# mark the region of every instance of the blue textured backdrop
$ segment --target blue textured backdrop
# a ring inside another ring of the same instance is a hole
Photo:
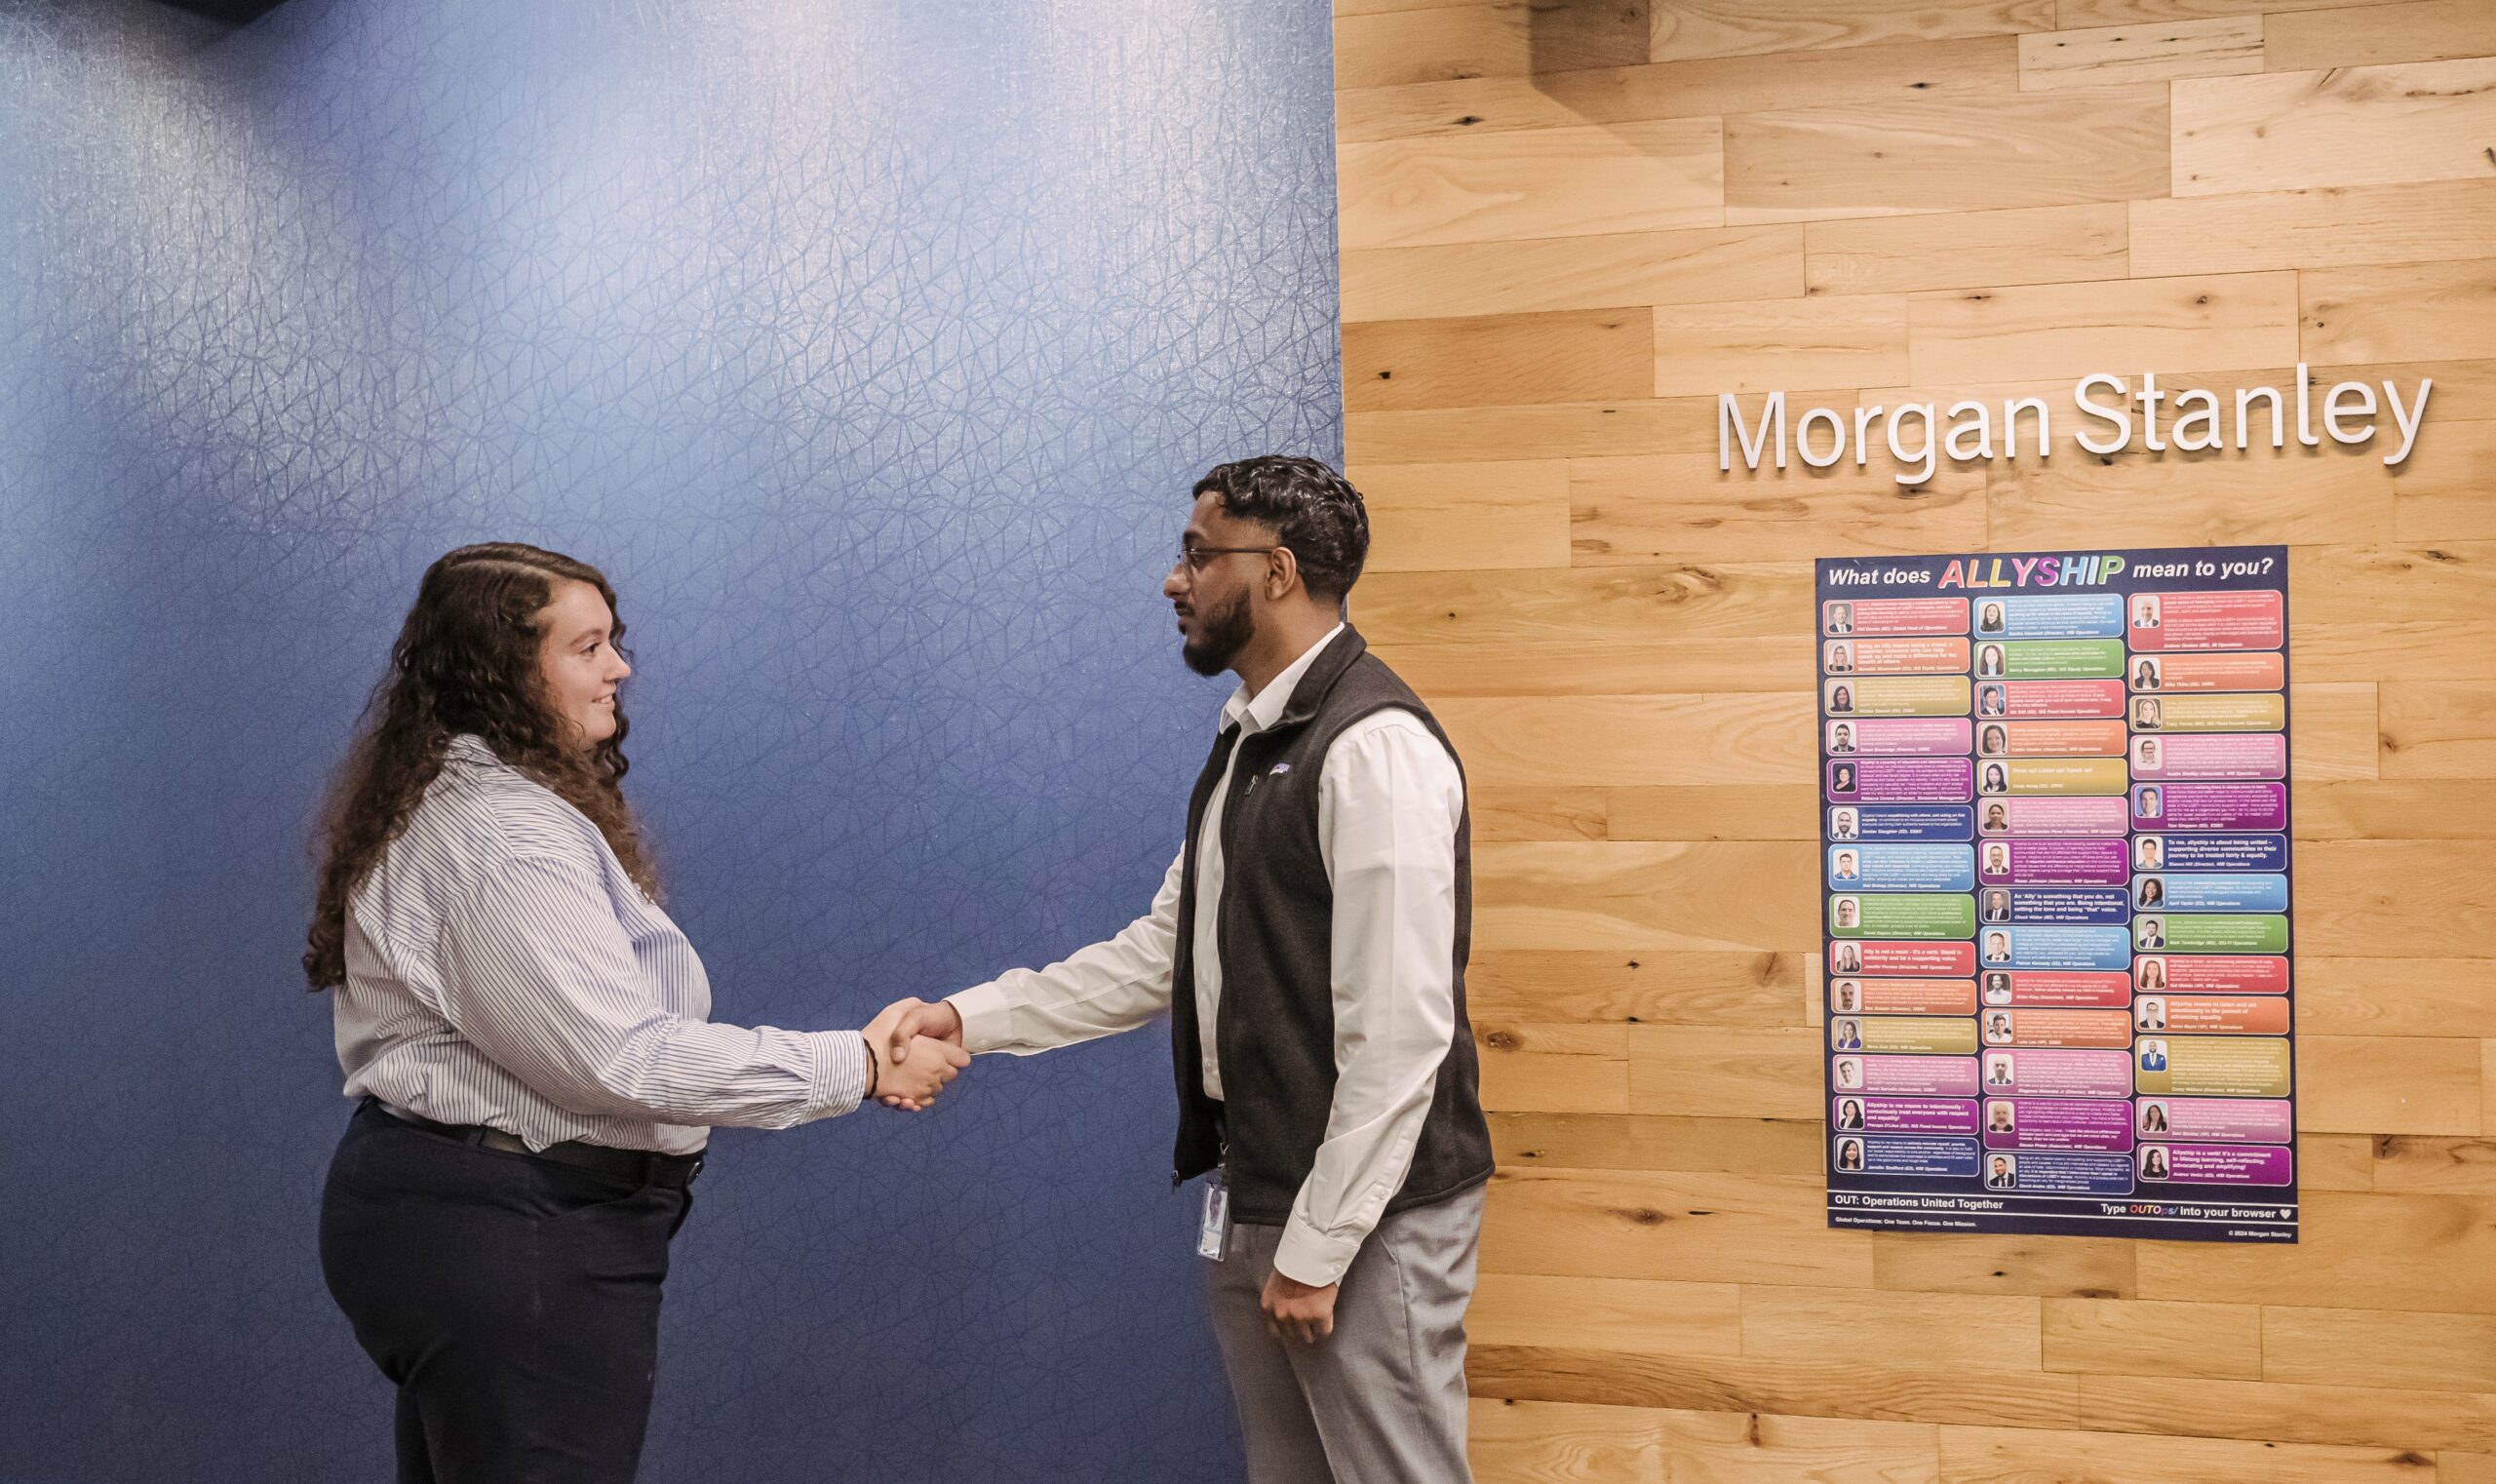
[[[0,1],[0,1478],[107,1484],[385,1478],[388,1398],[318,1283],[311,1222],[322,1167],[343,1118],[326,1006],[296,979],[310,805],[427,559],[472,538],[523,537],[601,563],[619,584],[638,653],[634,787],[725,1017],[810,1027],[857,1024],[892,994],[941,992],[1114,930],[1155,886],[1220,690],[1184,673],[1156,588],[1195,474],[1217,459],[1268,449],[1340,453],[1326,0],[300,0],[230,38],[144,4]],[[871,1113],[784,1135],[722,1134],[673,1278],[648,1479],[841,1480],[924,1433],[934,1453],[891,1469],[923,1480],[1212,1480],[1237,1477],[1236,1443],[1189,1257],[1190,1212],[1168,1188],[1167,1042],[1151,1033],[1032,1062],[987,1063],[930,1118]]]

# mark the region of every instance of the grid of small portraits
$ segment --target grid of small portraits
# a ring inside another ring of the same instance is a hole
[[[2115,1196],[2136,1202],[2277,1199],[2294,1185],[2291,1086],[2284,590],[2275,588],[1821,599],[1818,628],[1831,1190],[2000,1192],[2005,1211],[2080,1215]]]

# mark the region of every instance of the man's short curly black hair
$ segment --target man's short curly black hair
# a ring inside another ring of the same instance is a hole
[[[1280,544],[1294,552],[1304,585],[1313,597],[1340,601],[1349,592],[1363,569],[1369,543],[1369,524],[1362,495],[1340,474],[1316,459],[1276,453],[1218,465],[1194,485],[1191,498],[1214,492],[1229,516],[1274,527]]]

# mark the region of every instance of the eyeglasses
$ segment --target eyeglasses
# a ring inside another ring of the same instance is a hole
[[[1182,546],[1173,565],[1174,568],[1183,565],[1191,572],[1202,571],[1216,556],[1233,554],[1268,554],[1285,548],[1278,545],[1270,546],[1222,547]]]

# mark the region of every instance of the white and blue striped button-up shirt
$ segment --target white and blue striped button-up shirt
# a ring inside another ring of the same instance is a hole
[[[347,905],[346,984],[336,993],[335,1035],[348,1097],[369,1095],[440,1123],[497,1127],[538,1149],[566,1140],[680,1154],[700,1151],[713,1124],[781,1128],[852,1111],[862,1100],[868,1073],[866,1045],[855,1032],[803,1033],[711,1024],[708,975],[684,934],[631,879],[593,822],[555,794],[500,761],[480,737],[453,739],[439,777]]]

